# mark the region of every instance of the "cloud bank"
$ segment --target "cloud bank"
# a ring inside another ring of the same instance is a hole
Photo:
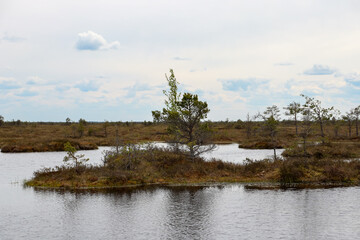
[[[87,32],[80,33],[78,34],[78,38],[76,44],[76,48],[79,50],[92,50],[90,51],[103,50],[116,49],[120,46],[120,42],[116,41],[109,43],[104,39],[101,35],[91,31],[87,31]]]

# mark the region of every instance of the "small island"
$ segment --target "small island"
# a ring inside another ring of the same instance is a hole
[[[275,154],[272,158],[259,161],[248,159],[242,164],[224,162],[218,159],[206,160],[201,156],[202,153],[214,150],[216,135],[211,123],[205,120],[209,111],[207,103],[199,100],[197,95],[189,93],[178,93],[178,86],[174,73],[170,69],[170,76],[166,78],[170,89],[163,91],[166,97],[165,108],[161,111],[152,111],[154,123],[166,127],[167,141],[171,143],[169,147],[158,147],[151,144],[142,144],[127,142],[120,143],[116,132],[116,146],[113,150],[105,152],[103,158],[103,164],[99,166],[88,165],[85,156],[76,154],[79,146],[67,141],[63,146],[67,154],[64,159],[64,165],[49,169],[43,169],[34,173],[34,178],[24,183],[28,186],[39,187],[84,188],[102,188],[129,187],[149,185],[180,185],[237,182],[254,183],[248,187],[258,189],[320,187],[345,186],[358,185],[360,178],[360,148],[358,136],[351,141],[331,141],[325,137],[324,126],[332,116],[333,108],[322,108],[320,101],[303,95],[306,101],[301,108],[299,103],[291,103],[287,108],[287,115],[295,115],[295,135],[285,131],[285,137],[281,138],[278,133],[280,122],[278,107],[274,105],[269,107],[262,113],[254,117],[261,120],[252,122],[248,119],[243,128],[248,136],[239,147],[258,148],[272,148]],[[287,147],[281,156],[277,156],[276,148]],[[320,136],[312,133],[316,123],[319,127]],[[258,138],[251,138],[251,134],[256,134],[255,130],[261,132]],[[336,119],[333,128],[338,135],[338,123]],[[303,117],[301,121],[297,121],[297,115],[301,113]],[[354,114],[360,112],[355,108]]]

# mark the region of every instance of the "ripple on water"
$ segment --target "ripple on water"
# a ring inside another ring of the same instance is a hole
[[[19,184],[10,183],[31,177],[33,171],[43,166],[50,167],[61,164],[64,152],[51,153],[5,154],[0,154],[0,239],[196,239],[360,239],[360,210],[358,206],[360,187],[287,191],[279,190],[246,190],[241,184],[229,184],[219,187],[215,186],[205,187],[151,187],[140,189],[104,190],[100,192],[88,191],[74,191],[36,190],[32,188],[24,188]],[[219,147],[217,154],[230,157],[235,155],[237,159],[241,159],[237,145],[230,145],[223,148]],[[95,163],[100,163],[102,149],[84,152]]]

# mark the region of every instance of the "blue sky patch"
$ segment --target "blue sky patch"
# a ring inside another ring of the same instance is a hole
[[[329,67],[327,66],[314,64],[312,68],[304,71],[304,74],[307,75],[330,75],[336,72],[336,70]]]

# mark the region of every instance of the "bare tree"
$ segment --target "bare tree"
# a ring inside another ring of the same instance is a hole
[[[107,128],[109,127],[109,123],[106,119],[103,124],[104,134],[104,135],[106,139],[108,134],[107,133]]]
[[[348,134],[349,138],[351,137],[352,133],[352,126],[355,119],[354,113],[354,109],[352,109],[348,112],[346,112],[346,114],[342,116],[342,119],[347,122],[348,128]]]
[[[321,101],[304,95],[305,94],[300,95],[306,99],[305,105],[304,103],[303,107],[303,111],[309,111],[309,114],[311,114],[313,119],[319,123],[321,134],[323,144],[324,142],[324,136],[325,138],[324,130],[324,126],[325,122],[331,119],[333,115],[334,107],[326,108],[322,107],[321,105]]]
[[[304,156],[307,156],[307,140],[309,136],[311,133],[313,126],[313,120],[312,122],[313,117],[309,110],[307,109],[302,112],[302,120],[300,126],[300,134],[299,134],[303,141],[303,150]]]
[[[252,128],[252,119],[249,114],[248,112],[247,115],[245,123],[245,127],[246,133],[248,140],[251,136]]]
[[[331,120],[331,124],[333,125],[333,129],[335,138],[337,138],[339,134],[339,130],[341,125],[341,112],[339,110],[335,109]]]
[[[357,137],[359,136],[359,132],[358,125],[360,113],[360,104],[359,106],[353,109],[353,112],[355,120],[356,135]]]

